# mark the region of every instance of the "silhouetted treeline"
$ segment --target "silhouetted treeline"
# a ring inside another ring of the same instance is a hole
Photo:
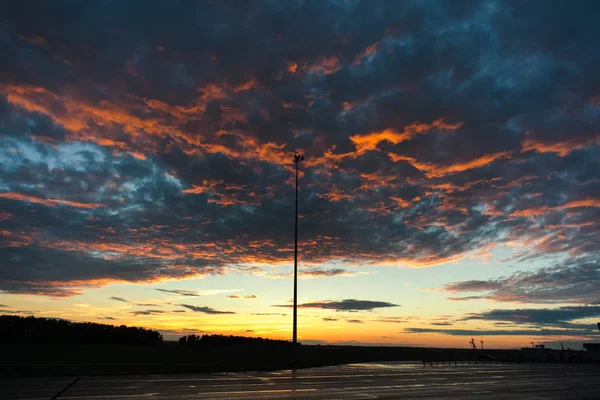
[[[86,322],[76,322],[60,319],[1,315],[0,320],[0,342],[5,343],[41,343],[45,344],[54,343],[87,344],[114,344],[137,345],[154,345],[161,344],[163,340],[162,335],[158,332],[137,327],[117,326]]]
[[[181,337],[179,340],[180,345],[185,346],[263,346],[290,346],[291,342],[282,340],[266,339],[258,337],[248,337],[228,335],[230,336],[216,335],[190,335]]]

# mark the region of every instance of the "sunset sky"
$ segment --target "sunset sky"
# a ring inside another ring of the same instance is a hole
[[[294,205],[294,152],[307,155],[300,168],[299,232],[298,337],[302,343],[355,343],[467,347],[472,336],[486,347],[521,347],[533,342],[570,343],[573,348],[600,337],[596,324],[600,319],[600,30],[598,1],[233,1],[13,1],[4,3],[0,20],[0,314],[34,315],[159,329],[168,340],[190,333],[213,333],[291,339]]]

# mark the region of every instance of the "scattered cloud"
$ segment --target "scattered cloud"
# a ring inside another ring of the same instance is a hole
[[[251,315],[262,316],[287,316],[287,314],[283,313],[251,313]]]
[[[310,268],[312,269],[307,269],[300,271],[298,275],[301,277],[322,277],[343,276],[353,276],[354,274],[347,271],[348,270],[337,268],[330,269],[318,268]]]
[[[163,310],[155,310],[151,309],[149,310],[140,310],[131,312],[131,314],[135,316],[144,315],[151,315],[162,314],[166,312]]]
[[[382,318],[378,318],[374,321],[378,322],[391,323],[405,323],[405,322],[414,320],[413,318],[401,317],[380,317]]]
[[[111,300],[132,304],[137,306],[146,307],[161,307],[163,306],[159,304],[149,303],[138,303],[127,300],[125,298],[114,296],[110,297]]]
[[[566,306],[555,308],[538,308],[516,309],[494,309],[479,313],[467,314],[462,320],[482,320],[508,322],[522,324],[531,324],[545,326],[560,326],[569,327],[573,325],[571,321],[589,318],[600,318],[600,305],[590,305],[586,306]],[[593,324],[589,325],[594,328]]]
[[[164,293],[177,294],[179,295],[192,297],[196,297],[201,296],[196,292],[195,292],[187,290],[182,290],[174,289],[172,290],[158,288],[154,290],[160,291]]]
[[[397,305],[392,303],[380,301],[361,300],[351,299],[347,299],[339,301],[334,301],[330,300],[318,302],[314,302],[299,304],[297,308],[312,308],[327,309],[339,311],[371,311],[377,308],[399,307]],[[292,305],[274,305],[277,307],[292,307]]]
[[[542,268],[536,270],[523,272],[516,272],[509,276],[482,281],[482,280],[459,281],[448,284],[443,287],[444,291],[454,293],[465,293],[479,292],[483,294],[456,297],[452,296],[447,299],[457,301],[466,301],[483,299],[499,302],[532,303],[592,303],[598,300],[598,293],[600,289],[600,265],[595,257],[584,256],[568,259],[555,266]]]
[[[37,312],[32,311],[22,310],[10,310],[2,309],[4,310],[0,310],[2,313],[7,314],[17,314],[28,315],[32,315],[36,313]]]
[[[425,328],[405,328],[402,333],[414,334],[435,333],[457,336],[527,336],[531,337],[546,336],[574,336],[591,335],[594,330],[583,330],[575,331],[571,329],[521,329],[509,330],[505,329],[499,330],[480,330],[458,329],[447,329]]]
[[[230,299],[258,299],[259,297],[255,295],[242,295],[244,296],[238,295],[230,295],[226,297]]]
[[[447,300],[454,301],[464,301],[479,300],[483,300],[490,299],[485,296],[464,296],[462,297],[447,297]]]
[[[596,332],[597,328],[595,323],[581,322],[586,320],[600,318],[600,306],[596,305],[586,306],[566,306],[554,308],[499,309],[493,309],[478,313],[470,313],[463,316],[459,321],[484,321],[493,322],[495,326],[504,328],[502,329],[461,329],[425,328],[405,328],[403,333],[438,333],[459,336],[566,336],[593,336]],[[430,325],[439,326],[454,325],[459,322],[442,322],[431,322]]]
[[[197,306],[184,304],[180,304],[181,306],[193,311],[208,314],[235,314],[235,312],[229,311],[222,311],[216,310],[210,307],[202,306]]]
[[[131,303],[131,302],[121,297],[118,297],[114,296],[109,298],[112,300],[118,301],[120,302]]]

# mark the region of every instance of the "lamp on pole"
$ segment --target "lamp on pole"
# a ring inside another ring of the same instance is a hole
[[[298,231],[298,173],[299,163],[304,160],[304,155],[294,154],[295,172],[295,183],[296,181],[295,190],[295,226],[294,249],[294,284],[293,307],[293,344],[296,345],[297,343],[297,253]]]

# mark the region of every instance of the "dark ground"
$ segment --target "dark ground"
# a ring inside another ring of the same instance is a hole
[[[600,399],[600,366],[591,365],[537,364],[523,364],[513,363],[471,366],[424,367],[418,363],[367,363],[305,369],[293,371],[204,374],[106,376],[84,377],[59,399],[141,399],[146,398],[155,400],[228,399],[341,399],[408,399],[421,398],[486,400],[491,399],[532,399],[555,400]],[[20,400],[49,399],[67,385],[74,377],[19,378],[0,379],[0,398],[7,400]]]
[[[82,345],[58,345],[20,344],[0,345],[0,377],[71,375],[155,374],[178,373],[253,371],[264,371],[291,368],[290,360],[296,359],[296,367],[310,367],[376,361],[468,360],[477,358],[482,354],[462,349],[442,349],[407,347],[316,346],[301,346],[294,356],[294,349],[288,346],[272,346],[181,347],[176,343],[165,343],[156,346]],[[507,360],[515,357],[514,351],[494,350],[486,350],[484,354],[491,354],[499,360]]]

